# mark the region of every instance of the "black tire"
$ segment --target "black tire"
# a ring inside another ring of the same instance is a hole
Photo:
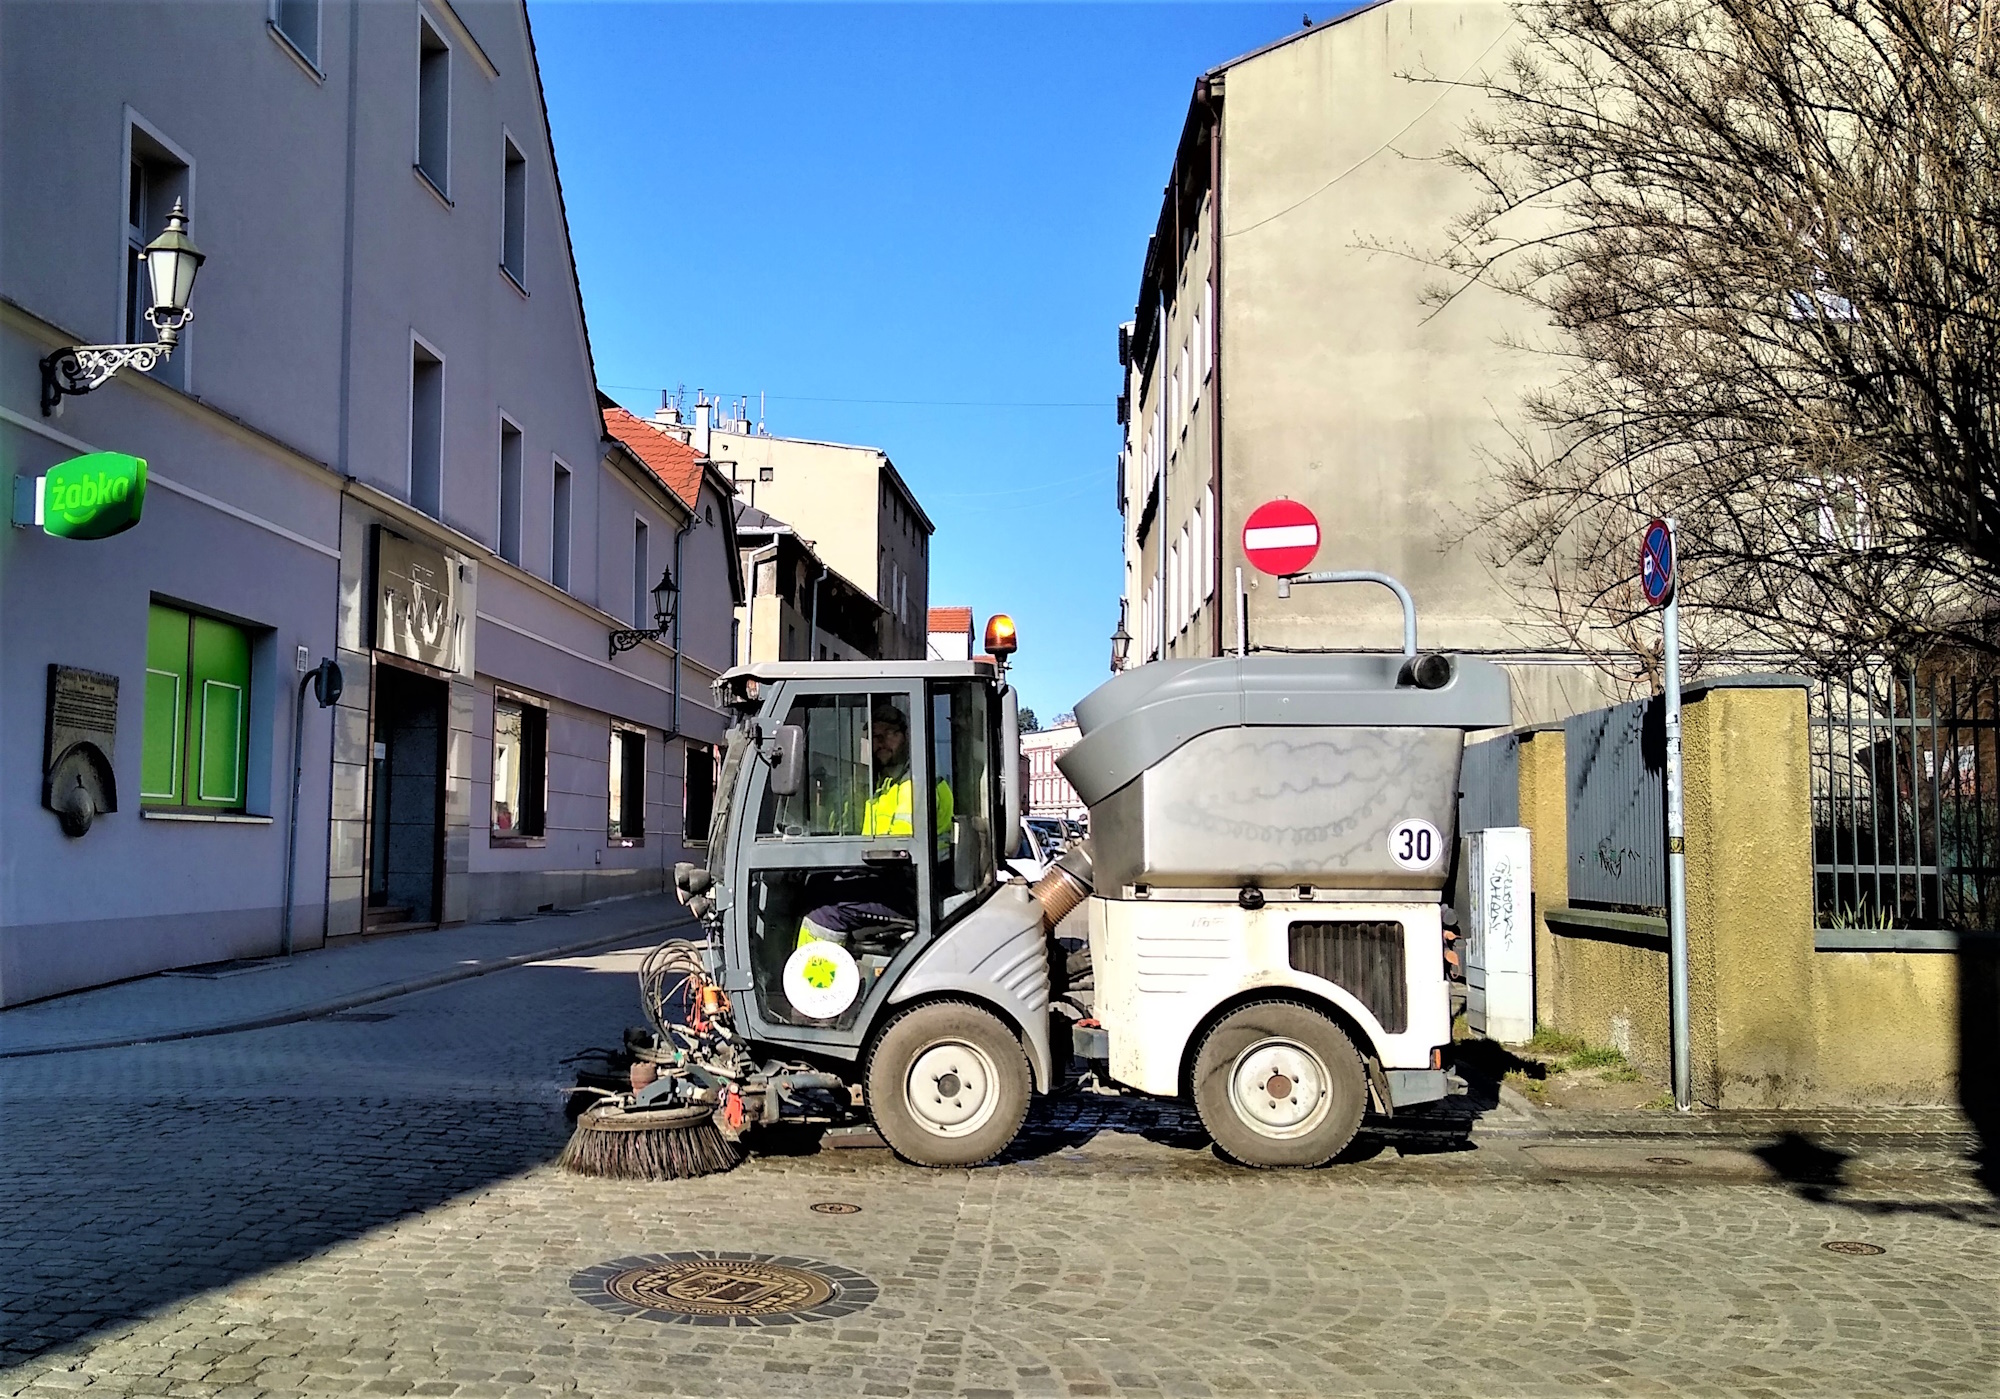
[[[1263,1000],[1240,1007],[1215,1024],[1198,1046],[1193,1067],[1193,1097],[1205,1128],[1224,1153],[1238,1163],[1257,1168],[1319,1166],[1337,1156],[1352,1139],[1362,1120],[1367,1094],[1366,1071],[1351,1039],[1336,1022],[1310,1007],[1291,1001]],[[1271,1109],[1259,1116],[1245,1100],[1246,1088]],[[1280,1100],[1267,1086],[1280,1079],[1293,1096]],[[1320,1092],[1302,1104],[1316,1082]],[[1268,1070],[1271,1077],[1251,1084]]]
[[[877,1131],[897,1154],[914,1164],[936,1167],[968,1167],[990,1160],[1014,1141],[1027,1112],[1033,1085],[1026,1056],[1012,1029],[989,1011],[965,1002],[933,1002],[901,1013],[885,1027],[870,1052],[866,1072],[866,1102]],[[913,1100],[918,1076],[932,1079],[920,1088],[932,1100],[920,1107]],[[943,1091],[956,1084],[960,1093],[950,1097]]]

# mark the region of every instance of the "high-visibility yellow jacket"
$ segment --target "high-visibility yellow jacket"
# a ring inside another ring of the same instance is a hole
[[[913,779],[906,769],[900,776],[885,777],[865,807],[862,832],[866,836],[906,836],[914,833],[913,806]],[[948,833],[954,813],[952,793],[948,783],[941,780],[936,785],[936,835],[943,836]]]

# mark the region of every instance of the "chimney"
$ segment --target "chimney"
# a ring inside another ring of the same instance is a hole
[[[678,426],[682,422],[678,399],[674,391],[662,389],[661,394],[661,406],[652,419],[655,423],[669,427]]]
[[[694,432],[690,444],[700,457],[707,458],[710,454],[713,405],[704,400],[697,403]]]

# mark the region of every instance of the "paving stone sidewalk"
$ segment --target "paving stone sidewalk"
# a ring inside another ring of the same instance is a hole
[[[0,1060],[74,1051],[163,1042],[287,1024],[553,957],[694,925],[670,895],[607,901],[577,909],[379,938],[345,939],[332,946],[281,958],[164,973],[0,1011]]]

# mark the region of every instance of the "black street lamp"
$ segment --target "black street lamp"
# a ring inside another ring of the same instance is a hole
[[[659,583],[650,591],[656,622],[655,628],[616,630],[610,633],[610,654],[614,657],[622,651],[634,648],[644,641],[661,639],[672,627],[677,609],[678,586],[672,577],[670,568],[665,568]]]
[[[41,412],[46,417],[58,411],[62,397],[90,393],[128,365],[147,373],[169,358],[191,313],[189,305],[193,283],[205,257],[187,235],[188,220],[182,202],[177,199],[162,233],[143,249],[153,303],[143,314],[158,336],[154,343],[62,347],[40,361],[42,379]]]
[[[1110,639],[1111,643],[1111,658],[1110,669],[1115,674],[1126,668],[1132,639],[1126,628],[1126,601],[1121,599],[1119,620],[1116,628]]]

